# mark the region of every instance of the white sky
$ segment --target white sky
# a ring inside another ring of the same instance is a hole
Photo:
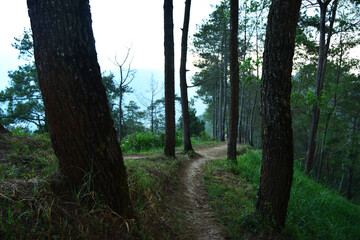
[[[93,23],[93,28],[95,37],[99,63],[102,71],[116,69],[110,60],[113,60],[116,54],[120,61],[125,54],[127,47],[132,47],[132,55],[134,56],[132,66],[133,70],[142,68],[163,70],[164,63],[163,36],[163,0],[90,0]],[[14,41],[14,37],[19,37],[22,35],[24,28],[29,29],[30,23],[27,12],[26,0],[18,0],[4,1],[0,1],[0,30],[1,34],[0,39],[0,89],[4,88],[8,81],[7,73],[11,70],[16,70],[18,66],[24,63],[23,61],[18,59],[18,51],[11,46]],[[192,1],[190,22],[189,37],[196,31],[196,24],[200,24],[204,18],[208,18],[213,9],[210,5],[214,5],[220,2],[220,0],[197,0]],[[185,0],[174,0],[174,29],[176,76],[179,67],[181,32],[185,4]],[[188,56],[188,68],[190,70],[189,76],[194,73],[191,56]]]

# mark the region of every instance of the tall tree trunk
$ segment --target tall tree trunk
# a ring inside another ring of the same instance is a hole
[[[247,134],[243,131],[244,127],[244,117],[245,97],[245,83],[244,85],[245,79],[245,69],[243,66],[241,76],[241,89],[240,108],[239,120],[238,131],[238,143],[242,143],[243,137],[244,137],[244,141],[246,137],[243,135],[243,133]],[[245,64],[247,52],[247,25],[246,20],[245,21],[244,30],[244,44],[242,48],[242,58],[243,64]],[[245,11],[245,19],[248,17],[247,16],[247,11]]]
[[[238,143],[242,143],[243,123],[243,116],[244,102],[244,98],[245,90],[244,92],[244,87],[241,83],[241,93],[240,106],[240,110],[238,120]]]
[[[214,90],[213,103],[213,137],[216,139],[218,139],[217,130],[217,118],[218,120],[217,116],[218,114],[217,107],[217,86],[215,83],[215,87],[216,86]]]
[[[341,179],[339,183],[339,189],[338,189],[340,196],[342,194],[341,189],[342,191],[342,186],[344,178],[344,163],[342,163],[341,166],[342,167],[341,170],[342,174]]]
[[[123,117],[122,106],[123,95],[122,93],[123,83],[123,79],[122,66],[119,67],[120,71],[120,76],[119,93],[119,118],[118,135],[118,140],[120,144],[122,140],[122,115]]]
[[[217,113],[216,102],[216,90],[214,91],[213,102],[213,112],[212,117],[213,117],[212,121],[213,125],[213,138],[217,139],[217,134],[216,121],[217,117],[216,119],[217,114],[215,113]]]
[[[226,22],[224,22],[223,27],[223,45],[224,43],[223,52],[223,94],[222,92],[223,98],[223,102],[221,126],[221,133],[220,139],[221,141],[225,141],[225,129],[226,121],[227,103],[227,88],[228,62],[228,56],[229,58],[228,52],[228,48],[227,44],[228,40],[227,35],[228,34],[227,30],[227,26]]]
[[[321,176],[322,169],[323,163],[323,158],[324,158],[326,138],[328,126],[328,118],[324,128],[322,141],[320,149],[320,154],[319,159],[318,170],[316,178],[317,183],[318,182]]]
[[[239,105],[239,74],[238,51],[238,13],[239,5],[238,0],[230,0],[230,42],[229,46],[230,68],[230,98],[229,121],[229,138],[227,150],[227,158],[231,160],[236,160],[236,146],[238,125]]]
[[[174,50],[173,27],[173,0],[164,0],[164,36],[165,70],[165,135],[164,152],[166,156],[175,157],[175,99],[174,76]]]
[[[258,93],[257,94],[257,89],[255,89],[255,95],[253,105],[251,112],[250,125],[249,144],[252,146],[254,146],[253,138],[254,126],[254,122],[255,116],[254,118],[255,112],[255,110],[257,101],[257,97]]]
[[[321,148],[319,170],[318,169],[317,181],[319,181],[321,174],[323,162],[324,153],[325,149],[326,141],[327,131],[332,115],[335,111],[337,106],[337,100],[338,100],[337,96],[337,92],[335,91],[333,102],[332,111],[331,109],[327,115],[324,131],[322,143]],[[344,52],[343,47],[342,35],[340,32],[340,44],[339,42],[340,47],[339,66],[336,77],[336,89],[339,84],[341,75],[342,75],[342,70],[343,56]]]
[[[254,146],[254,139],[253,139],[255,120],[255,112],[257,101],[258,92],[257,87],[257,83],[255,83],[255,94],[253,106],[251,114],[251,118],[250,123],[251,124],[250,129],[250,139],[249,144],[252,146]],[[256,58],[258,62],[259,56],[259,45],[258,41],[259,37],[258,32],[258,24],[255,26],[256,30]],[[260,74],[259,76],[260,68],[259,64],[256,64],[256,75],[257,79],[260,79]]]
[[[220,141],[224,141],[223,137],[223,133],[222,130],[223,130],[222,126],[223,124],[222,119],[223,110],[222,112],[223,106],[223,75],[221,74],[219,81],[219,94],[218,99],[219,97],[218,117],[218,136]],[[223,58],[221,63],[222,64],[223,62]]]
[[[359,153],[359,139],[357,135],[359,135],[359,127],[358,118],[359,112],[357,112],[353,122],[353,128],[352,135],[353,133],[352,140],[352,148],[351,148],[349,156],[350,162],[348,169],[348,179],[346,195],[347,199],[350,200],[352,199],[352,186],[353,172],[354,168],[355,160],[358,159]]]
[[[224,76],[224,84],[223,101],[224,105],[223,109],[222,118],[222,132],[221,141],[225,141],[225,129],[226,121],[227,103],[227,69],[225,69]],[[225,59],[225,65],[226,67],[227,66],[227,62]]]
[[[182,110],[183,137],[184,151],[193,151],[191,142],[190,123],[190,119],[188,105],[188,98],[186,78],[186,71],[187,49],[188,32],[189,26],[190,14],[191,0],[186,0],[185,5],[185,9],[183,26],[182,33],[181,51],[180,76],[181,102]]]
[[[66,175],[73,186],[80,188],[82,184],[87,184],[89,188],[100,194],[108,205],[119,214],[129,217],[133,215],[129,193],[126,170],[117,138],[104,87],[102,83],[100,69],[95,48],[95,42],[91,25],[91,19],[90,8],[88,0],[55,0],[51,1],[27,0],[33,34],[35,61],[39,78],[39,83],[42,94],[50,130],[50,135],[55,153],[59,161],[59,168],[62,174]]]
[[[270,220],[274,219],[278,227],[284,226],[285,222],[293,175],[294,152],[290,102],[292,65],[294,52],[296,27],[300,9],[301,0],[286,1],[284,0],[273,0],[269,12],[263,60],[263,70],[261,91],[262,147],[262,161],[260,185],[257,204],[256,211],[264,216],[267,216]]]
[[[318,67],[317,71],[316,82],[317,85],[316,90],[317,101],[320,102],[321,98],[324,81],[326,71],[327,61],[327,57],[330,45],[331,35],[332,37],[333,24],[334,24],[337,7],[338,0],[334,0],[332,8],[332,14],[330,18],[330,25],[328,29],[326,27],[326,19],[327,7],[331,0],[325,1],[327,2],[318,1],[320,5],[320,29],[319,52]],[[312,117],[311,121],[310,130],[306,160],[305,170],[305,174],[309,174],[313,167],[317,132],[320,115],[320,110],[318,104],[315,102],[313,105]],[[326,31],[328,31],[327,39],[325,39]]]
[[[326,178],[329,185],[330,182],[330,158],[331,160],[330,155],[332,153],[328,153],[330,154],[327,154],[326,159]]]
[[[246,115],[245,130],[245,143],[249,143],[249,121],[251,109],[250,108],[250,98],[248,98],[248,101]]]
[[[151,112],[150,110],[151,118],[151,127],[150,131],[153,132],[154,132],[154,97],[152,94],[151,99],[151,106],[150,104]]]
[[[348,181],[347,185],[346,198],[349,200],[353,199],[352,198],[352,190],[351,192],[352,186],[353,170],[353,166],[354,160],[353,158],[348,169]]]

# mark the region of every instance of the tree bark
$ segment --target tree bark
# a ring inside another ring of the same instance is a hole
[[[180,75],[180,79],[181,101],[182,111],[183,137],[184,151],[193,151],[191,142],[190,121],[189,111],[188,104],[188,98],[186,78],[186,72],[187,50],[188,34],[190,15],[191,0],[186,0],[185,5],[185,9],[183,26],[182,33],[181,52]]]
[[[321,98],[324,81],[326,71],[327,61],[327,57],[330,45],[331,35],[332,37],[333,24],[334,24],[337,7],[338,0],[334,0],[332,8],[332,15],[330,18],[330,24],[328,30],[326,27],[326,19],[327,7],[331,0],[324,2],[318,1],[320,5],[320,29],[319,52],[318,67],[317,71],[316,84],[317,84],[316,91],[317,101],[320,102]],[[310,128],[310,133],[309,137],[307,154],[306,158],[305,173],[308,175],[311,171],[313,167],[316,142],[316,138],[318,127],[319,120],[320,116],[320,110],[316,101],[313,105],[312,118]],[[326,31],[328,31],[327,39],[325,39]]]
[[[287,0],[274,0],[270,6],[263,59],[263,70],[261,92],[262,148],[262,161],[260,185],[257,204],[256,211],[266,217],[270,220],[274,219],[278,227],[284,226],[285,222],[293,175],[294,152],[291,113],[290,105],[291,83],[292,61],[294,53],[296,28],[301,2],[301,0],[285,1]]]
[[[230,68],[230,92],[229,127],[229,138],[227,150],[227,158],[231,160],[236,160],[236,153],[237,133],[238,127],[239,105],[239,74],[238,51],[238,13],[239,5],[238,0],[230,0],[230,42],[229,46]]]
[[[165,66],[165,136],[164,151],[165,155],[171,157],[175,157],[175,99],[174,76],[174,50],[173,27],[173,0],[164,0],[164,44]]]
[[[66,175],[73,186],[80,188],[84,183],[89,188],[100,194],[107,204],[116,212],[127,217],[133,216],[128,186],[128,180],[121,150],[117,138],[104,87],[102,83],[100,69],[95,48],[95,42],[91,25],[91,19],[90,8],[88,0],[55,0],[51,1],[27,0],[34,42],[35,61],[39,78],[39,82],[49,123],[50,135],[55,153],[59,161],[59,167],[62,174]]]

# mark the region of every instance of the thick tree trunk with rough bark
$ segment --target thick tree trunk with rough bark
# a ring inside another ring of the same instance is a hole
[[[80,188],[82,184],[87,184],[90,189],[98,193],[113,210],[124,216],[129,217],[133,215],[129,193],[127,175],[116,133],[110,113],[108,102],[102,80],[96,52],[91,22],[90,6],[88,0],[55,0],[51,1],[33,0],[27,0],[33,35],[36,65],[39,78],[39,82],[49,123],[51,139],[55,153],[59,161],[59,166],[61,173],[67,176],[73,186]]]
[[[261,92],[262,148],[262,161],[260,185],[257,204],[256,211],[271,220],[274,219],[278,227],[284,226],[285,222],[293,175],[293,165],[294,161],[292,125],[290,103],[291,83],[292,61],[294,53],[294,46],[295,35],[301,0],[273,0],[269,12],[263,61],[263,70]]]
[[[239,74],[238,51],[238,13],[239,5],[238,0],[230,0],[230,36],[229,53],[230,61],[230,97],[229,130],[229,134],[227,152],[227,158],[231,160],[236,160],[236,154],[237,134],[238,126],[239,104]]]
[[[184,151],[193,151],[191,140],[190,123],[190,119],[188,105],[188,98],[186,78],[186,70],[187,50],[188,34],[190,15],[191,0],[186,0],[185,5],[185,9],[183,26],[182,33],[181,52],[180,79],[181,99],[182,113],[183,135]]]
[[[174,76],[174,50],[173,27],[173,4],[172,0],[164,0],[164,43],[165,65],[165,135],[164,152],[166,156],[175,157],[175,99]]]

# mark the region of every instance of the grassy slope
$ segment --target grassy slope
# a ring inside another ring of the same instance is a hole
[[[261,152],[249,150],[239,158],[236,164],[230,163],[226,159],[209,162],[206,166],[205,181],[211,200],[212,205],[216,210],[218,218],[224,225],[230,236],[234,239],[266,239],[271,237],[266,225],[261,223],[256,216],[253,215],[255,208],[257,188],[259,183],[261,160]],[[329,240],[352,239],[360,239],[360,206],[351,203],[334,192],[323,187],[307,177],[300,170],[296,166],[287,217],[286,227],[280,236],[272,236],[273,238],[282,239],[325,239]]]
[[[153,153],[146,157],[142,155],[140,159],[131,159],[125,160],[129,175],[129,181],[132,198],[140,216],[141,223],[136,225],[130,221],[126,221],[106,207],[93,193],[85,191],[73,192],[69,191],[60,198],[50,190],[49,180],[57,168],[57,162],[52,150],[49,138],[45,136],[19,136],[0,135],[0,239],[120,239],[170,239],[179,238],[179,234],[183,230],[184,220],[163,202],[172,185],[176,184],[178,169],[181,163],[188,160],[187,156],[179,154],[177,159],[165,159],[161,153]],[[268,240],[269,232],[267,226],[263,224],[253,215],[261,163],[259,152],[248,151],[245,155],[239,157],[237,166],[222,159],[206,164],[205,181],[209,190],[209,195],[221,221],[233,239],[238,239],[243,236],[253,239],[261,237]],[[359,206],[352,204],[304,176],[296,169],[288,215],[287,227],[280,238],[309,239],[360,239],[360,211]]]
[[[86,186],[80,191],[74,192],[69,188],[59,196],[51,192],[50,183],[57,169],[57,160],[53,153],[48,136],[26,136],[0,135],[0,239],[174,239],[178,235],[177,231],[182,231],[180,226],[170,226],[172,216],[164,208],[163,199],[168,187],[176,182],[179,165],[190,158],[179,153],[177,159],[166,159],[162,153],[153,153],[148,156],[141,155],[139,159],[129,159],[125,160],[129,177],[129,183],[132,201],[139,214],[140,224],[135,224],[131,221],[123,219],[104,205],[93,192],[88,192]],[[178,221],[177,225],[182,225]]]

